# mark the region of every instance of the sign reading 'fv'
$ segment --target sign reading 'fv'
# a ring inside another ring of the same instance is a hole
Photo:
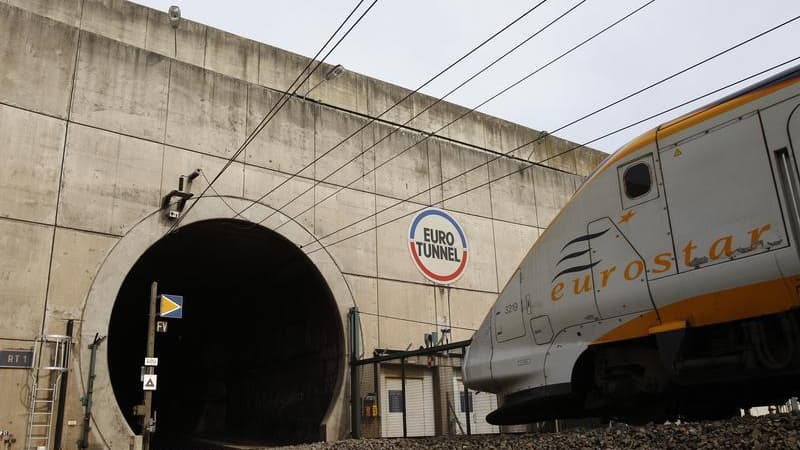
[[[468,246],[466,236],[462,228],[454,218],[445,211],[435,208],[429,208],[420,212],[413,218],[409,230],[409,247],[413,261],[423,275],[432,281],[439,283],[452,283],[462,275],[466,266],[468,258]]]

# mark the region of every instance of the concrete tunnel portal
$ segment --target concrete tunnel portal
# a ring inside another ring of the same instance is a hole
[[[168,319],[167,333],[156,334],[158,387],[153,402],[158,424],[153,443],[171,446],[199,438],[232,443],[283,444],[321,440],[321,423],[334,399],[344,359],[343,329],[336,303],[322,275],[298,247],[275,232],[242,220],[216,219],[189,224],[156,242],[139,258],[123,282],[114,305],[109,326],[108,361],[111,381],[117,401],[134,433],[142,433],[139,419],[133,415],[133,406],[142,402],[140,372],[145,354],[150,282],[159,281],[159,293],[184,295],[183,319]]]

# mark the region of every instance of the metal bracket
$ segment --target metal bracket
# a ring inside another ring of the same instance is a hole
[[[179,184],[178,188],[171,191],[162,198],[161,209],[165,210],[167,217],[171,219],[177,219],[185,207],[187,202],[194,194],[189,191],[192,181],[201,174],[201,169],[198,168],[189,175],[181,175],[179,179]],[[177,197],[178,199],[174,208],[172,208],[172,200]]]

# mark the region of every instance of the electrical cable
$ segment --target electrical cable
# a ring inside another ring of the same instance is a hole
[[[208,185],[181,216],[172,225],[167,231],[167,234],[176,229],[182,221],[205,194],[263,129],[277,114],[302,85],[341,43],[375,5],[379,0],[374,0],[325,55],[322,59],[317,61],[317,57],[321,54],[358,9],[365,0],[360,0],[316,54],[311,58],[286,91],[282,92],[281,96],[242,144],[226,162],[226,163]],[[303,75],[316,60],[314,67],[303,78]],[[295,83],[299,84],[294,87]]]
[[[518,174],[531,167],[538,166],[543,162],[562,156],[577,149],[626,130],[650,120],[678,109],[734,86],[799,60],[800,56],[798,56],[733,82],[709,92],[681,103],[609,132],[584,143],[575,146],[535,163],[530,163],[526,166],[485,182],[441,200],[442,203],[513,175]],[[305,252],[308,255],[335,245],[388,224],[412,215],[429,207],[424,206],[378,225],[373,226],[346,237],[327,244],[322,244],[321,241],[327,237],[360,223],[363,219],[302,246],[304,248],[318,241],[322,247]],[[389,207],[368,216],[366,218],[376,217],[379,213],[397,205]]]
[[[433,132],[427,134],[421,139],[374,167],[346,185],[339,188],[319,201],[315,201],[312,205],[296,215],[290,218],[295,219],[301,215],[309,211],[318,205],[334,196],[360,179],[382,167],[400,156],[417,145],[435,136],[440,132],[454,123],[475,111],[481,107],[512,89],[533,76],[596,38],[626,20],[654,2],[656,0],[650,0],[616,21],[602,29],[536,69],[498,92],[474,107],[468,110],[462,114]],[[257,223],[261,224],[290,203],[301,196],[296,196],[292,200]],[[355,159],[354,158],[339,167],[337,171],[345,166]],[[509,155],[501,153],[497,158]],[[274,230],[279,229],[283,224],[277,226]],[[311,189],[309,189],[299,195],[303,195]],[[371,148],[372,146],[363,151],[365,152]]]
[[[206,182],[215,196],[221,200],[225,205],[226,206],[235,213],[236,211],[225,199],[211,184],[204,171],[203,170],[199,170],[203,178]]]
[[[422,321],[411,319],[403,318],[381,314],[361,311],[359,309],[359,314],[394,320],[403,321],[415,323],[426,325],[433,325],[437,327],[441,325],[436,323]],[[454,329],[458,330],[471,331],[473,332],[478,330],[470,328],[455,326],[448,324],[448,329]]]
[[[778,29],[800,19],[800,15],[795,17],[755,35],[713,55],[688,66],[658,81],[652,83],[645,87],[612,102],[590,113],[559,127],[554,131],[558,131],[586,119],[628,99],[632,97],[655,87],[701,65],[738,48],[754,40]],[[460,173],[443,182],[415,194],[375,213],[375,216],[380,213],[405,202],[409,201],[413,198],[439,187],[444,186],[447,182],[469,173],[493,162],[502,157],[513,153],[544,138],[544,136],[540,136],[535,139],[514,148],[504,153],[498,152],[500,156]],[[358,221],[319,238],[321,240],[332,235],[357,224],[374,215],[370,215]],[[540,165],[554,157],[551,157],[541,161],[534,162],[533,165]],[[309,210],[307,209],[293,218],[295,218]],[[328,197],[312,206],[315,206],[330,197]]]
[[[548,0],[542,0],[496,32],[443,69],[378,115],[370,118],[367,122],[339,142],[283,181],[269,190],[240,211],[233,217],[236,218],[275,191],[293,179],[298,175],[365,129],[373,123],[417,93],[488,43],[531,13]],[[476,77],[517,48],[523,45],[541,31],[541,30],[520,43],[512,50],[473,76]],[[407,124],[419,115],[442,101],[444,97],[437,100],[415,116],[405,122],[403,126]],[[384,139],[401,127],[398,127],[382,139]],[[471,78],[458,87],[459,88],[471,80]],[[455,91],[455,89],[447,94],[448,95]],[[336,172],[334,170],[329,176]]]

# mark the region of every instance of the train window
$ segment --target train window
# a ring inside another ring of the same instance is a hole
[[[650,168],[647,163],[638,163],[627,168],[623,176],[625,192],[627,197],[632,199],[640,197],[646,194],[650,191],[652,183]]]

